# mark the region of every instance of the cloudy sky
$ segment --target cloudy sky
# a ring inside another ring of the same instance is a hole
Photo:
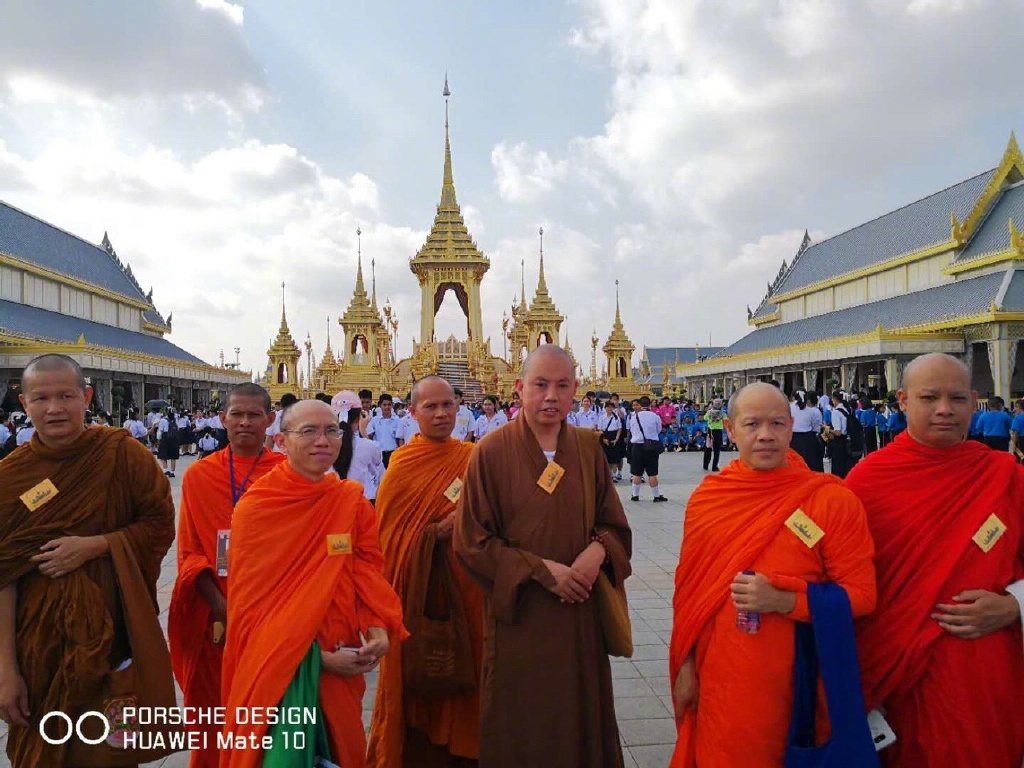
[[[1024,106],[1019,93],[1024,0],[548,0],[369,3],[329,0],[93,0],[6,0],[0,46],[0,198],[96,243],[105,231],[165,315],[174,312],[173,341],[209,361],[240,346],[243,366],[262,371],[280,316],[280,282],[287,282],[288,323],[300,344],[311,333],[315,352],[323,351],[329,317],[336,346],[355,276],[357,226],[361,226],[364,259],[376,259],[378,295],[391,300],[399,317],[399,353],[406,356],[419,329],[419,290],[407,263],[425,239],[439,198],[443,153],[443,79],[449,72],[454,169],[458,196],[472,233],[492,264],[483,286],[485,330],[501,354],[501,314],[518,292],[522,258],[530,297],[537,282],[537,227],[544,226],[547,279],[579,357],[587,362],[590,330],[607,337],[614,310],[614,279],[621,279],[623,322],[637,347],[731,342],[747,332],[745,305],[757,306],[784,258],[791,259],[805,228],[819,240],[996,165],[1011,130],[1024,131]],[[465,324],[451,294],[439,313],[438,336],[465,335]]]

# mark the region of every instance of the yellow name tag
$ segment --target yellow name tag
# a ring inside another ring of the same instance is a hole
[[[461,494],[463,487],[463,481],[459,478],[455,478],[443,494],[450,502],[455,503],[457,502]]]
[[[50,479],[47,478],[20,496],[20,500],[25,504],[29,511],[34,511],[43,506],[54,498],[59,492]]]
[[[808,515],[798,508],[787,520],[785,524],[808,548],[812,548],[824,537],[825,533]]]
[[[327,536],[327,552],[328,556],[352,554],[351,534],[336,534]]]
[[[552,460],[547,466],[536,483],[549,494],[552,494],[559,484],[565,472],[563,468]]]
[[[973,537],[973,540],[983,552],[987,553],[991,550],[1006,531],[1006,525],[1002,522],[998,516],[993,513],[989,517],[982,525]]]

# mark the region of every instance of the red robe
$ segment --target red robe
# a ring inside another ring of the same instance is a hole
[[[169,609],[167,631],[173,669],[186,706],[210,709],[221,706],[221,673],[223,645],[213,644],[209,605],[196,588],[196,579],[204,571],[215,577],[222,594],[227,595],[227,577],[217,576],[216,554],[218,530],[230,530],[233,508],[231,465],[234,465],[235,485],[239,492],[244,492],[286,458],[283,454],[265,451],[258,457],[240,457],[225,449],[214,453],[192,465],[184,474],[177,532],[177,575]],[[206,749],[191,751],[190,768],[215,768],[218,763],[216,736],[219,725],[195,725],[191,730],[208,732]]]
[[[949,449],[928,448],[903,432],[889,447],[870,455],[853,470],[845,481],[864,503],[876,547],[879,599],[876,613],[858,624],[858,646],[868,708],[884,703],[898,742],[881,753],[889,768],[964,768],[1019,768],[1024,758],[1024,663],[1020,622],[978,640],[961,640],[943,630],[931,616],[937,603],[953,603],[952,598],[963,590],[984,589],[1001,595],[1009,584],[1024,577],[1024,470],[1010,457],[971,440]],[[1007,528],[987,554],[971,539],[994,513]]]

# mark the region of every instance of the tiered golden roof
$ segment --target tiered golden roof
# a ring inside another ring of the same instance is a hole
[[[560,344],[560,329],[565,318],[558,311],[548,291],[545,274],[544,265],[543,237],[544,232],[542,227],[538,230],[540,241],[540,251],[538,283],[534,298],[526,315],[525,322],[529,332],[529,350],[537,347],[542,336],[546,337],[547,343]]]
[[[300,388],[297,366],[301,353],[294,340],[287,324],[284,291],[286,285],[282,282],[282,314],[278,334],[268,351],[270,374],[269,389],[272,399],[278,399],[287,392],[298,393]]]
[[[608,374],[607,387],[609,391],[616,392],[625,398],[637,397],[643,394],[648,394],[646,387],[637,384],[634,380],[631,361],[635,347],[626,333],[621,318],[619,296],[619,281],[616,279],[616,311],[612,331],[602,348],[605,354]]]

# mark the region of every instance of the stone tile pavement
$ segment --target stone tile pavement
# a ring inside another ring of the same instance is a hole
[[[670,502],[653,505],[649,490],[645,487],[641,502],[631,502],[628,479],[618,484],[618,489],[633,529],[633,576],[627,583],[635,646],[633,659],[613,659],[612,668],[616,699],[615,704],[624,751],[626,768],[664,768],[668,765],[675,737],[668,683],[668,649],[672,619],[671,603],[675,567],[677,562],[686,500],[703,477],[700,454],[664,454],[661,459],[661,486]],[[167,609],[175,576],[176,549],[172,546],[164,562],[158,585],[161,624],[166,631]],[[187,753],[179,753],[151,765],[155,768],[184,768],[188,762]],[[364,722],[368,724],[376,686],[376,674],[368,680],[368,688],[364,701]],[[7,726],[0,722],[0,768],[10,768],[6,756]],[[181,476],[193,459],[179,461],[177,476],[172,482],[176,503],[180,498]],[[723,467],[736,454],[724,454],[721,461]]]

